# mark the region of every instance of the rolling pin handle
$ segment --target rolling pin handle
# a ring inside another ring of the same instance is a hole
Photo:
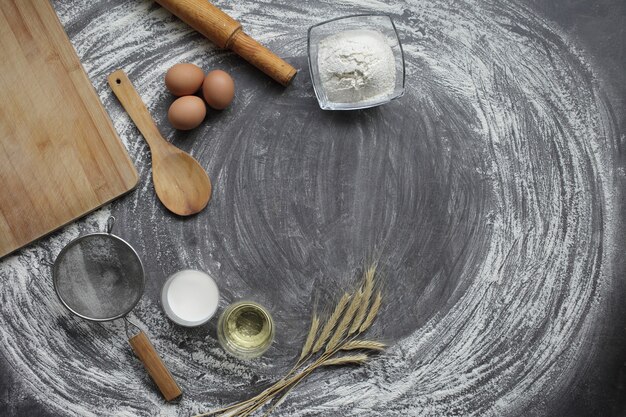
[[[156,2],[209,39],[219,47],[232,50],[253,65],[284,86],[288,85],[297,73],[296,69],[278,56],[249,36],[245,34],[240,23],[206,0],[156,0]]]

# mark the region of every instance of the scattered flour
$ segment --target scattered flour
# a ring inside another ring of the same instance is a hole
[[[560,31],[516,2],[492,1],[399,0],[390,4],[375,0],[343,0],[339,2],[269,2],[218,2],[228,13],[243,21],[254,36],[284,57],[305,57],[306,45],[293,39],[326,14],[347,15],[358,9],[392,14],[403,38],[410,92],[402,104],[464,109],[480,121],[479,136],[490,149],[493,166],[485,178],[497,199],[494,213],[479,213],[493,228],[488,252],[474,259],[477,268],[464,270],[458,281],[472,284],[449,310],[440,312],[363,369],[314,376],[294,390],[276,414],[286,416],[327,415],[335,409],[344,416],[436,416],[523,415],[533,400],[542,405],[570,388],[578,373],[587,371],[594,348],[603,340],[589,330],[606,322],[602,314],[611,305],[599,302],[613,290],[610,266],[616,254],[609,231],[620,229],[619,197],[613,171],[614,131],[593,77],[581,56]],[[0,290],[0,354],[19,383],[16,398],[36,397],[49,412],[71,416],[189,416],[226,402],[225,392],[241,398],[250,393],[249,382],[272,374],[268,361],[256,367],[231,359],[210,335],[183,332],[165,318],[157,301],[145,296],[131,315],[146,331],[174,374],[186,376],[185,402],[165,405],[129,348],[121,321],[96,325],[71,316],[55,298],[49,269],[60,249],[80,233],[102,230],[110,213],[107,207],[0,261],[0,277],[6,284]],[[161,75],[171,65],[184,59],[214,65],[225,56],[168,12],[150,2],[54,2],[54,6],[122,138],[126,141],[144,179],[151,171],[146,145],[107,87],[105,75],[123,64],[151,111],[156,112],[163,93]],[[168,245],[164,242],[187,242],[189,230],[177,220],[163,221],[162,209],[155,203],[137,217],[137,236],[145,241],[153,264],[187,264],[211,251]],[[137,213],[152,184],[146,179],[142,187],[119,203],[127,213]],[[527,140],[529,127],[542,129],[546,144]],[[302,97],[299,89],[288,89],[280,105]],[[194,226],[196,235],[214,233],[204,223]],[[207,165],[217,169],[223,162],[205,158]],[[195,150],[201,155],[206,144],[198,140]],[[544,148],[556,155],[556,159],[545,159]],[[512,23],[523,25],[524,31],[511,31]],[[199,265],[204,270],[214,273],[217,267]],[[219,184],[228,184],[224,169]],[[527,209],[521,212],[518,201],[524,201]],[[431,92],[446,91],[440,98]],[[224,254],[224,265],[232,260]]]

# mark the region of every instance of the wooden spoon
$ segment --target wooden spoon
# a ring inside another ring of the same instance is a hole
[[[211,197],[212,189],[210,180],[206,172],[195,159],[185,152],[172,145],[163,138],[139,95],[123,70],[118,70],[109,75],[108,82],[114,93],[141,133],[148,144],[152,155],[152,176],[156,194],[165,207],[174,213],[183,216],[195,214],[204,209]]]

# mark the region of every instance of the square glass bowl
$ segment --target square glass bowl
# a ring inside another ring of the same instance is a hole
[[[396,28],[390,16],[377,14],[363,14],[337,18],[320,23],[309,28],[308,35],[308,59],[310,72],[315,93],[320,106],[323,110],[352,110],[373,107],[386,103],[403,95],[405,79],[405,66],[403,52]],[[320,43],[329,36],[351,30],[373,30],[381,33],[387,43],[391,48],[395,65],[395,82],[394,89],[388,94],[380,95],[364,101],[350,102],[342,102],[330,100],[322,82],[318,61],[318,56]]]

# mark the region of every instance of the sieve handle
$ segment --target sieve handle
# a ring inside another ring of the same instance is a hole
[[[130,338],[129,342],[135,353],[143,363],[148,373],[156,384],[166,401],[170,401],[182,395],[181,390],[144,332],[140,331],[138,334]]]

